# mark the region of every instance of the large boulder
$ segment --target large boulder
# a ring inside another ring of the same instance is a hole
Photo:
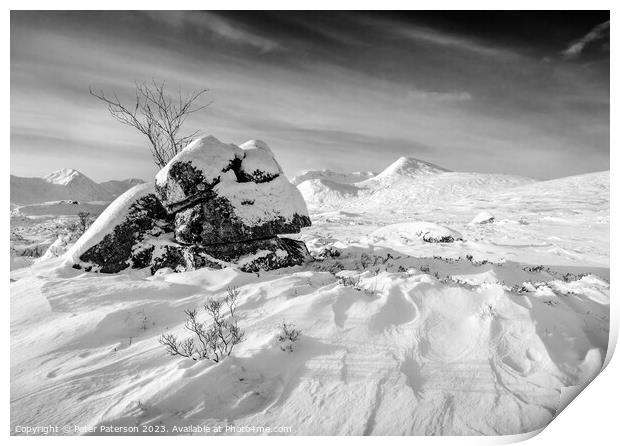
[[[175,238],[182,243],[211,244],[237,242],[272,237],[278,234],[298,233],[302,228],[310,225],[307,209],[299,191],[282,175],[268,182],[262,183],[247,182],[243,183],[224,180],[213,188],[213,197],[177,213],[175,217]]]
[[[283,170],[277,161],[271,150],[266,143],[260,140],[250,140],[240,146],[243,151],[243,158],[240,167],[240,175],[243,181],[252,181],[258,183],[267,182],[283,174]]]
[[[212,136],[207,136],[196,139],[169,161],[156,175],[156,190],[162,202],[168,211],[172,213],[192,205],[211,196],[211,190],[220,181],[220,177],[233,170],[233,166],[238,171],[243,157],[241,149],[233,144],[224,144]]]
[[[222,143],[212,137],[204,137],[193,142],[171,160],[157,175],[155,184],[147,183],[132,188],[112,203],[69,251],[65,258],[76,268],[113,274],[128,268],[149,268],[152,275],[158,271],[183,271],[205,267],[218,268],[235,265],[244,271],[252,272],[301,264],[310,257],[304,242],[280,237],[276,235],[294,233],[311,224],[305,203],[297,188],[288,181],[268,146],[263,141],[251,140],[240,147]]]
[[[173,220],[167,213],[156,196],[153,183],[146,183],[131,188],[109,205],[66,254],[66,260],[78,268],[83,267],[88,270],[94,269],[106,273],[116,273],[130,266],[145,267],[150,261],[150,257],[146,259],[143,251],[137,248],[147,239],[160,236],[173,230]]]
[[[289,182],[266,143],[256,140],[249,141],[239,147],[222,143],[210,135],[194,141],[172,159],[157,175],[156,188],[161,200],[168,212],[175,214],[175,237],[180,243],[209,244],[235,242],[272,237],[278,234],[298,233],[302,227],[311,225],[305,202],[297,188]]]

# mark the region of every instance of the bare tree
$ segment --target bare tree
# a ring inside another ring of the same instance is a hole
[[[153,158],[157,166],[163,167],[195,137],[198,131],[184,136],[179,133],[186,119],[189,115],[205,108],[210,104],[200,106],[195,103],[209,90],[198,90],[185,95],[179,90],[177,97],[168,96],[165,89],[165,82],[135,83],[135,106],[124,106],[114,92],[112,96],[106,96],[103,91],[97,92],[90,88],[90,94],[106,104],[109,112],[117,121],[135,128],[148,138]]]

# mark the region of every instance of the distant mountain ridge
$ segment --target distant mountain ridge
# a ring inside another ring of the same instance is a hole
[[[51,173],[42,178],[34,177],[22,177],[10,174],[10,197],[11,203],[22,205],[62,200],[71,200],[87,202],[98,201],[111,201],[128,189],[138,184],[145,183],[139,179],[114,180],[97,183],[84,174],[75,169],[65,168]]]
[[[453,172],[440,166],[410,157],[401,157],[377,174],[357,182],[353,181],[339,182],[338,177],[350,179],[352,174],[340,174],[330,171],[329,177],[317,175],[300,182],[298,186],[309,208],[318,209],[341,209],[345,208],[368,209],[397,209],[431,203],[457,199],[475,194],[482,194],[508,188],[530,184],[536,180],[522,176],[465,172]]]
[[[377,174],[374,172],[362,172],[342,173],[333,171],[328,169],[322,170],[310,170],[292,178],[291,181],[293,184],[298,185],[305,181],[317,179],[331,181],[342,184],[350,184],[359,182],[373,177]]]

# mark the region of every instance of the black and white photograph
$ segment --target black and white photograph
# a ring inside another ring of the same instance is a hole
[[[610,308],[610,10],[10,10],[10,134],[10,282],[6,299],[11,436],[507,436],[536,433],[547,427],[604,368],[615,346]]]

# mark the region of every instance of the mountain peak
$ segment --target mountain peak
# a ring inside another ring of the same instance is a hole
[[[375,177],[379,179],[397,176],[412,176],[432,174],[445,172],[449,172],[449,170],[428,162],[423,161],[412,157],[402,156],[390,165]]]
[[[63,168],[58,170],[51,173],[44,177],[44,180],[50,183],[62,185],[66,185],[77,179],[82,178],[90,180],[88,177],[75,169],[71,168]]]

